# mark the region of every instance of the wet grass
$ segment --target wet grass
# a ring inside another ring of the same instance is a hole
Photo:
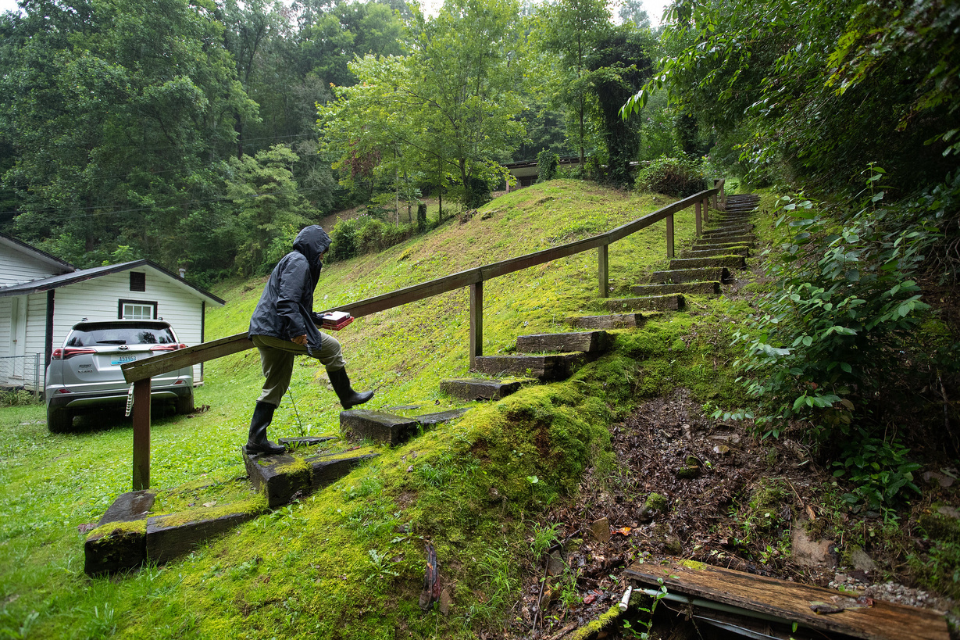
[[[665,315],[636,332],[618,331],[616,351],[589,365],[567,382],[527,388],[499,403],[476,406],[462,418],[381,455],[323,491],[246,524],[179,561],[112,578],[88,578],[82,573],[84,537],[76,527],[97,520],[118,494],[130,489],[132,437],[129,422],[119,417],[108,427],[89,419],[78,433],[53,435],[46,432],[42,407],[0,408],[0,632],[10,637],[288,637],[475,637],[479,628],[496,628],[517,597],[521,561],[529,555],[530,518],[547,506],[574,493],[587,466],[602,470],[611,464],[607,426],[646,397],[685,385],[703,402],[738,402],[724,333],[745,309],[724,299],[690,297],[689,312]],[[464,223],[454,218],[432,232],[380,253],[326,266],[316,292],[316,309],[329,308],[460,271],[606,231],[667,204],[666,198],[622,193],[576,181],[559,180],[501,196]],[[468,297],[465,289],[360,319],[338,334],[355,388],[378,390],[368,409],[417,404],[426,413],[463,405],[439,392],[440,379],[468,375]],[[197,391],[197,404],[211,407],[199,415],[155,417],[152,434],[152,486],[168,491],[162,509],[228,498],[244,471],[239,452],[262,379],[257,352],[253,349],[205,364],[205,385]],[[598,313],[596,252],[587,252],[485,283],[483,352],[490,355],[510,350],[517,335],[566,330],[566,316]],[[339,409],[322,367],[305,357],[295,367],[291,392],[276,413],[270,437],[337,434]],[[666,266],[663,222],[610,247],[612,295],[623,295],[646,274]],[[208,312],[206,335],[210,340],[244,331],[265,280],[229,282],[217,291],[229,304]],[[424,570],[423,545],[428,538],[436,547],[451,614],[422,613],[416,605]],[[693,239],[693,213],[676,217],[677,250]]]

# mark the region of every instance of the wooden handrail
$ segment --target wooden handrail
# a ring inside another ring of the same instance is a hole
[[[691,206],[695,207],[697,233],[701,231],[701,209],[704,221],[711,196],[716,209],[718,193],[723,194],[724,182],[722,178],[713,189],[702,191],[605,233],[571,243],[471,269],[327,310],[332,311],[348,311],[355,317],[361,317],[465,287],[470,287],[470,365],[474,366],[476,357],[482,355],[482,331],[483,281],[593,249],[598,249],[598,272],[601,298],[608,296],[608,245],[662,220],[667,219],[666,241],[668,258],[674,254],[673,214]],[[162,373],[190,366],[246,350],[254,347],[246,332],[172,352],[121,365],[125,380],[134,385],[133,430],[133,490],[147,489],[150,485],[150,419],[151,378]]]
[[[695,194],[607,232],[578,241],[471,269],[330,309],[324,311],[349,311],[353,317],[362,317],[455,290],[551,261],[611,244],[660,221],[677,212],[717,194],[722,188],[722,182],[718,187]],[[253,344],[245,332],[172,352],[121,365],[125,380],[130,383],[253,348]]]

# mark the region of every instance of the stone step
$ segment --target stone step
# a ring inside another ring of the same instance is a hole
[[[717,268],[699,268],[657,271],[650,275],[650,282],[653,284],[676,284],[688,282],[717,281],[723,282],[729,279],[729,271],[725,268],[721,267]]]
[[[513,375],[534,377],[542,381],[553,381],[566,379],[586,361],[586,355],[581,352],[539,355],[530,355],[524,354],[516,355],[478,356],[475,360],[475,367],[477,371],[493,376]]]
[[[652,312],[646,314],[634,313],[591,316],[581,316],[569,317],[565,320],[570,325],[578,328],[593,329],[611,329],[634,328],[642,326],[646,319],[656,312]]]
[[[684,307],[685,302],[682,294],[667,294],[669,295],[649,296],[630,298],[603,299],[602,303],[606,309],[612,312],[621,312],[650,309],[663,311],[666,310],[679,310]]]
[[[751,248],[756,244],[752,241],[726,242],[697,240],[691,245],[691,249],[696,251],[714,249],[727,249],[741,247]]]
[[[755,228],[755,224],[738,224],[723,225],[703,231],[702,236],[713,236],[732,233],[743,234],[750,232]]]
[[[742,235],[714,236],[708,240],[704,239],[695,240],[694,245],[709,245],[713,246],[741,244],[748,243],[753,243],[756,239],[753,234],[746,234]]]
[[[480,400],[499,400],[518,391],[523,385],[538,382],[532,378],[522,378],[506,381],[482,379],[450,379],[441,381],[440,386],[442,391],[458,398],[469,401]]]
[[[463,415],[468,409],[459,409],[436,413],[427,414],[410,418],[375,410],[358,409],[340,412],[340,425],[342,431],[355,437],[395,446],[402,443],[418,434],[422,430],[428,430],[441,423],[450,421]]]
[[[698,258],[686,258],[672,259],[669,265],[671,270],[682,269],[688,269],[714,267],[725,267],[729,269],[742,269],[746,267],[745,257],[741,256],[718,256],[720,257]]]
[[[150,490],[122,494],[105,513],[96,529],[90,532],[84,544],[84,570],[87,575],[93,576],[137,569],[145,563],[161,564],[187,554],[210,539],[258,516],[265,510],[265,501],[258,495],[236,503],[207,507],[200,507],[177,513],[149,516],[149,510],[152,506],[154,495]]]
[[[749,257],[749,248],[744,246],[732,246],[734,247],[722,248],[700,249],[701,250],[691,249],[681,251],[680,258],[690,258],[711,257],[725,255],[739,255],[745,257]]]
[[[356,438],[362,438],[395,446],[417,435],[420,425],[415,419],[379,411],[362,409],[352,409],[340,412],[340,425],[342,431]]]
[[[729,241],[728,239],[732,237],[746,237],[755,238],[755,235],[751,231],[743,230],[739,231],[737,230],[730,231],[720,230],[710,234],[704,234],[697,240],[716,241]]]
[[[588,331],[582,332],[539,334],[521,336],[517,338],[516,347],[517,351],[525,354],[551,352],[571,352],[576,351],[588,353],[600,353],[608,351],[613,341],[612,336],[604,331]]]
[[[266,495],[268,506],[272,508],[287,503],[297,494],[306,495],[332,483],[348,474],[352,469],[365,461],[378,456],[371,447],[355,447],[341,446],[314,454],[295,452],[290,452],[273,456],[242,454],[247,472],[255,488]]]
[[[688,294],[711,295],[721,293],[720,281],[714,281],[712,282],[689,282],[673,284],[660,284],[638,285],[631,287],[631,291],[635,294],[641,296],[671,294],[679,293]]]

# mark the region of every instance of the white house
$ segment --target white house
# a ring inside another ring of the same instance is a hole
[[[11,237],[0,233],[0,387],[22,387],[32,390],[37,383],[42,389],[45,371],[53,349],[61,345],[71,327],[83,319],[92,321],[122,319],[163,319],[171,324],[182,342],[191,345],[203,342],[205,310],[208,304],[223,306],[224,300],[196,287],[149,260],[142,260],[81,270]],[[194,367],[194,384],[202,382],[202,364]]]

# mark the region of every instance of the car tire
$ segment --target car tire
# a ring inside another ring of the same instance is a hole
[[[188,396],[182,397],[178,397],[176,401],[176,410],[177,414],[185,414],[192,413],[195,408],[193,392],[191,392]]]
[[[71,430],[73,423],[73,414],[70,410],[65,408],[53,409],[48,408],[47,413],[47,426],[50,433],[63,433]]]

